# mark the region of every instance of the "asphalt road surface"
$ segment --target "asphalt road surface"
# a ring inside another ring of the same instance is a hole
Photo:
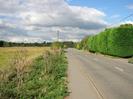
[[[133,64],[129,64],[126,59],[114,58],[98,54],[98,55],[86,52],[81,51],[74,49],[69,49],[66,51],[68,51],[67,55],[69,63],[69,70],[70,76],[69,81],[70,79],[70,85],[73,96],[73,99],[93,99],[94,96],[94,99],[133,99]],[[84,73],[83,75],[81,74],[75,73],[74,75],[74,72],[80,72],[82,71]],[[81,71],[76,70],[78,69],[76,68],[81,68]],[[85,83],[87,82],[88,79],[89,81],[89,83]],[[85,87],[85,86],[89,86],[90,87]],[[84,78],[81,76],[85,76]],[[80,91],[82,91],[82,95],[81,93]],[[94,95],[92,94],[96,94],[96,96]],[[72,96],[71,93],[70,96]],[[76,97],[80,96],[79,97],[79,98]],[[87,94],[89,95],[84,95]],[[73,70],[72,68],[73,66]],[[91,84],[91,88],[90,86]]]

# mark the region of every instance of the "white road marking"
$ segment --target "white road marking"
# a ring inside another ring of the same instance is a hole
[[[124,69],[117,67],[114,68],[118,70],[120,70],[118,71],[124,72]]]

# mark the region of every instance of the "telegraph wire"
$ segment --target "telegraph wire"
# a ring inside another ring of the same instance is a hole
[[[109,25],[108,27],[107,25],[107,28],[113,26],[119,22],[119,23],[124,21],[129,18],[133,16],[133,13],[132,13],[127,16],[121,19],[114,23]]]

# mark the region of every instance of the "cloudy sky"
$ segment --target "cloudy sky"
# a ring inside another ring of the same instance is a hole
[[[133,0],[0,0],[0,40],[3,40],[17,42],[33,42],[52,41],[56,41],[57,39],[57,31],[61,32],[59,34],[60,40],[64,40],[75,41],[79,40],[87,35],[91,34],[95,34],[107,27],[111,24],[118,24],[119,20],[132,13],[133,13]],[[127,19],[124,21],[132,23],[133,19],[133,17],[131,17]]]

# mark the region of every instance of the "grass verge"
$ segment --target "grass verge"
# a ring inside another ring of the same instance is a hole
[[[68,95],[67,88],[67,79],[66,81],[67,72],[66,74],[67,68],[67,63],[65,55],[63,51],[54,51],[50,52],[48,50],[45,54],[38,57],[30,64],[24,60],[26,59],[21,56],[21,58],[19,57],[13,61],[14,66],[8,71],[1,71],[0,78],[0,98],[3,99],[62,99],[66,96]]]
[[[130,58],[128,62],[133,64],[133,57],[131,58]]]

